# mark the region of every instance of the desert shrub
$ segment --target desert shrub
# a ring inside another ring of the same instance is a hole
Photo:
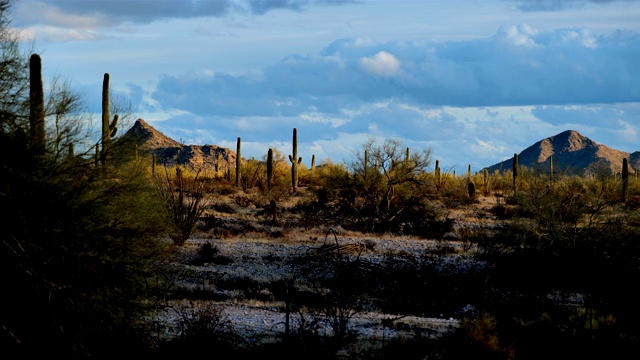
[[[142,341],[144,330],[139,319],[148,310],[164,270],[159,265],[166,250],[157,237],[164,228],[164,218],[156,211],[163,206],[141,167],[134,167],[110,170],[105,177],[90,166],[68,168],[55,163],[42,162],[37,165],[42,172],[3,177],[3,186],[11,183],[10,192],[3,194],[0,200],[2,207],[13,209],[3,217],[1,237],[4,245],[0,252],[2,271],[6,278],[5,289],[12,294],[2,315],[4,328],[15,338],[2,338],[7,353],[12,349],[21,354],[58,354],[68,358],[113,354],[119,350],[110,347],[119,337],[122,342]]]
[[[448,345],[441,351],[443,359],[483,358],[481,359],[511,359],[518,358],[511,344],[504,344],[500,337],[497,327],[498,325],[494,316],[488,313],[484,312],[475,317],[463,319],[461,327],[451,334],[445,336],[441,341]]]
[[[315,180],[312,186],[318,189],[327,189],[329,192],[344,188],[349,184],[352,183],[350,174],[345,163],[334,163],[329,159],[322,164],[317,166],[314,172],[314,178]]]
[[[430,148],[411,154],[398,140],[390,139],[381,143],[371,140],[365,143],[352,164],[353,175],[345,167],[329,165],[316,169],[318,182],[325,185],[314,188],[316,199],[305,204],[305,209],[311,222],[315,219],[316,224],[340,225],[347,229],[365,232],[415,234],[419,236],[427,236],[429,227],[424,224],[442,217],[442,209],[432,204],[429,200],[434,190],[433,183],[428,180],[430,175],[424,170],[430,163]]]
[[[153,177],[153,182],[157,188],[159,194],[164,201],[164,209],[163,213],[169,214],[170,224],[172,225],[169,232],[169,236],[177,246],[181,246],[188,240],[192,233],[196,224],[200,219],[207,207],[210,201],[211,183],[203,179],[205,176],[204,172],[197,170],[193,172],[185,169],[181,166],[176,166],[173,168],[162,167],[164,171],[156,171]]]
[[[207,263],[214,263],[217,255],[219,251],[218,248],[212,245],[211,242],[205,242],[200,245],[197,252],[195,258],[189,262],[194,265],[201,265]]]
[[[224,314],[224,308],[206,301],[193,301],[181,306],[177,306],[173,309],[177,315],[177,336],[160,342],[154,350],[153,355],[163,359],[173,359],[186,356],[197,356],[214,351],[217,356],[229,356],[241,354],[240,350],[243,342],[241,338],[235,334],[231,322]]]
[[[452,209],[457,208],[471,204],[475,199],[469,196],[468,181],[466,177],[451,177],[447,182],[445,186],[442,186],[439,192],[439,198],[446,208]]]
[[[541,358],[553,353],[552,346],[541,348],[536,345],[542,343],[554,344],[563,354],[572,353],[570,349],[590,347],[594,353],[584,352],[579,354],[592,358],[602,356],[606,348],[617,347],[626,348],[638,346],[638,332],[633,324],[640,319],[639,297],[629,291],[628,280],[639,275],[640,248],[633,239],[640,237],[640,230],[633,211],[628,211],[619,202],[619,183],[614,177],[604,175],[599,177],[559,177],[550,188],[546,177],[528,178],[528,187],[520,191],[513,199],[518,210],[513,218],[504,222],[490,233],[475,238],[478,243],[478,257],[495,265],[495,271],[490,278],[495,289],[494,312],[509,327],[502,331],[502,337],[513,342],[516,352],[529,354],[524,358]],[[582,303],[594,317],[586,318],[584,314],[550,301],[547,295],[556,291],[579,294],[583,299]],[[566,329],[571,329],[572,335],[568,337]]]
[[[453,316],[458,311],[469,304],[484,304],[487,284],[483,281],[491,272],[480,264],[472,266],[463,266],[459,263],[453,262],[442,264],[441,259],[452,252],[446,250],[433,252],[429,250],[419,254],[411,253],[403,253],[387,254],[382,264],[372,270],[371,276],[376,279],[368,294],[373,299],[376,307],[387,313],[428,316]],[[457,257],[451,255],[451,260]]]
[[[210,204],[209,209],[210,209],[217,212],[227,214],[233,214],[237,211],[227,203],[215,201]]]

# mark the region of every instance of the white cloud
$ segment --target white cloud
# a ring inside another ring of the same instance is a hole
[[[348,119],[343,118],[334,116],[330,116],[322,113],[316,112],[311,112],[309,113],[304,113],[300,114],[300,118],[305,121],[324,124],[330,125],[333,129],[341,126],[347,123]]]
[[[515,45],[522,46],[532,46],[536,45],[535,39],[533,38],[538,32],[537,30],[527,24],[522,24],[517,26],[514,25],[510,26],[504,26],[499,29],[497,33],[498,38],[502,41]]]
[[[63,11],[60,7],[51,5],[44,2],[25,1],[17,3],[16,12],[16,16],[22,22],[29,24],[34,24],[47,25],[51,27],[58,27],[74,29],[96,29],[105,26],[110,25],[108,18],[104,15],[100,15],[96,12],[88,14],[76,14]]]
[[[638,144],[640,139],[638,135],[638,126],[622,120],[619,120],[618,123],[620,127],[615,133],[617,134],[618,138],[630,144]],[[636,150],[640,152],[640,149]]]
[[[502,145],[495,145],[491,142],[483,141],[479,139],[475,139],[475,143],[471,144],[471,150],[481,158],[488,159],[496,159],[496,155],[502,155],[506,151],[506,147]]]
[[[372,57],[365,57],[360,60],[360,65],[367,71],[378,75],[387,76],[391,76],[396,74],[400,68],[400,61],[395,57],[391,54],[385,51],[380,51]]]
[[[94,41],[101,40],[106,38],[103,34],[89,29],[69,29],[47,26],[34,26],[19,30],[24,39],[39,40],[46,42],[58,42],[81,41]]]

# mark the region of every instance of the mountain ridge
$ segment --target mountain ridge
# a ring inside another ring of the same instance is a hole
[[[631,173],[640,167],[640,151],[631,153],[618,150],[596,142],[586,137],[574,130],[567,130],[539,141],[521,151],[518,155],[518,165],[549,173],[549,158],[553,159],[554,172],[561,172],[569,174],[583,175],[606,171],[613,174],[621,172],[623,158],[628,158]],[[496,171],[501,172],[512,169],[513,157],[511,158],[485,168],[491,173]]]
[[[208,144],[202,145],[185,145],[170,138],[154,128],[143,119],[139,118],[127,132],[114,143],[115,147],[130,154],[134,152],[136,147],[139,154],[143,154],[156,155],[156,164],[170,166],[179,164],[191,169],[196,170],[200,169],[225,172],[235,165],[236,157],[236,153],[230,149]]]
[[[596,142],[574,130],[566,130],[555,135],[548,137],[537,142],[518,153],[518,162],[520,166],[524,166],[545,173],[549,173],[549,159],[553,158],[554,172],[580,175],[591,174],[603,171],[615,174],[621,172],[623,158],[627,158],[629,162],[630,172],[635,173],[636,169],[640,169],[640,150],[631,153],[618,150]],[[139,153],[146,154],[155,154],[157,164],[169,166],[179,164],[194,169],[202,169],[220,171],[227,171],[235,165],[236,153],[230,149],[214,145],[185,145],[170,138],[148,124],[144,119],[140,118],[135,123],[124,135],[117,140],[120,148],[126,148],[128,153],[132,153],[135,144]],[[491,173],[496,171],[501,172],[512,169],[513,157],[485,168]]]

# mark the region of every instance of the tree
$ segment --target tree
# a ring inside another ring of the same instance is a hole
[[[381,186],[378,190],[381,190],[379,204],[384,211],[390,209],[392,202],[401,194],[396,194],[396,189],[405,184],[418,184],[420,176],[431,164],[431,148],[426,148],[419,152],[413,152],[410,156],[408,150],[399,139],[385,139],[381,144],[371,137],[363,145],[361,151],[356,154],[356,159],[352,166],[355,173],[365,178],[365,167],[372,170],[373,174],[366,174],[365,187],[370,188]],[[365,164],[365,158],[363,154],[367,154],[366,158],[369,163]]]
[[[127,352],[129,347],[141,349],[147,345],[143,340],[141,316],[153,306],[153,295],[158,289],[162,257],[166,254],[164,244],[158,240],[158,233],[163,231],[164,219],[156,210],[160,205],[156,190],[147,176],[146,168],[133,163],[112,169],[102,177],[88,161],[67,161],[68,157],[59,156],[72,141],[91,143],[91,139],[81,132],[74,110],[79,108],[79,98],[61,83],[48,87],[54,90],[45,95],[45,140],[43,156],[30,156],[29,95],[29,56],[22,55],[14,34],[10,32],[8,13],[11,2],[0,0],[0,165],[0,208],[5,210],[0,220],[0,272],[3,278],[3,306],[0,310],[0,347],[6,358],[31,358],[49,356],[68,358],[101,357]]]
[[[382,142],[370,139],[362,145],[360,150],[356,152],[355,159],[351,164],[355,178],[352,182],[354,188],[351,192],[341,191],[338,197],[342,216],[347,218],[354,218],[355,225],[361,230],[383,232],[387,231],[404,232],[402,227],[408,224],[410,227],[421,226],[427,220],[435,216],[434,209],[427,201],[425,188],[427,169],[431,163],[431,149],[427,148],[412,152],[397,139],[386,139]]]
[[[0,0],[0,75],[0,119],[0,131],[4,137],[25,136],[29,132],[27,115],[28,107],[29,77],[27,57],[21,53],[17,34],[12,31],[9,25],[11,21],[9,17],[9,12],[11,4],[11,0]]]

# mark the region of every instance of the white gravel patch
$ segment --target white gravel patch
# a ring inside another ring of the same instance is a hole
[[[288,264],[288,260],[319,248],[325,241],[323,239],[295,244],[277,240],[235,239],[224,240],[190,239],[185,245],[183,251],[193,255],[203,243],[208,242],[218,250],[217,255],[230,258],[232,263],[198,266],[181,264],[182,270],[190,273],[187,279],[179,281],[181,286],[202,286],[224,277],[236,278],[244,276],[261,281],[277,281],[291,278],[293,269]],[[413,316],[405,316],[375,312],[354,313],[349,322],[349,330],[355,332],[359,338],[374,340],[390,339],[404,336],[409,337],[419,334],[423,336],[439,336],[458,327],[460,320],[452,318],[437,318]],[[281,310],[284,304],[258,305],[251,305],[234,301],[214,303],[221,307],[223,316],[231,325],[234,331],[246,339],[271,338],[283,335],[285,331],[285,315]],[[339,238],[339,244],[363,244],[362,252],[348,254],[352,259],[357,256],[362,260],[380,264],[391,255],[405,256],[410,255],[417,259],[427,254],[427,250],[436,250],[445,246],[460,251],[462,245],[458,242],[406,239],[391,239],[371,238]],[[464,254],[454,253],[438,257],[438,264],[445,266],[478,266],[478,262]],[[305,327],[312,323],[320,334],[331,335],[333,330],[328,320],[319,315],[305,314]],[[178,334],[176,311],[158,314],[165,326],[166,334]],[[301,314],[291,314],[290,325],[293,330],[299,324]],[[335,238],[329,237],[326,242],[331,245],[335,245]]]

